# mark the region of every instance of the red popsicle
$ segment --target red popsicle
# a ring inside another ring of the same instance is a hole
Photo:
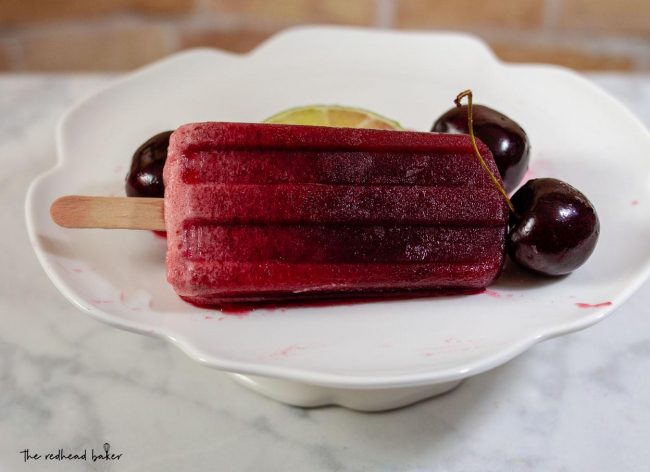
[[[167,268],[168,280],[181,297],[200,306],[291,299],[354,296],[362,297],[448,289],[475,289],[487,286],[499,275],[504,261],[508,208],[503,198],[478,161],[468,136],[413,132],[284,125],[233,123],[200,123],[181,126],[172,134],[165,171],[165,221],[168,237]],[[478,148],[494,175],[499,175],[489,150],[480,142]]]

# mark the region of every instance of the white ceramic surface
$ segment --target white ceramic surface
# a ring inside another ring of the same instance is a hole
[[[515,66],[499,63],[482,43],[462,35],[375,32],[355,29],[310,28],[293,30],[278,35],[249,55],[237,56],[206,50],[183,53],[132,74],[79,104],[64,117],[58,131],[59,165],[33,182],[27,198],[27,220],[31,241],[47,274],[70,301],[94,317],[121,328],[167,338],[201,363],[224,370],[335,388],[380,389],[425,386],[458,380],[500,365],[542,339],[583,328],[602,319],[634,291],[648,274],[650,266],[650,215],[636,203],[650,197],[650,135],[626,109],[596,87],[570,71],[548,66]],[[55,197],[70,193],[103,195],[122,194],[123,177],[133,150],[150,135],[186,122],[208,120],[258,121],[279,110],[306,103],[341,103],[368,108],[396,119],[409,128],[427,130],[436,116],[451,106],[455,93],[471,86],[478,102],[490,104],[514,118],[527,130],[533,146],[531,175],[563,178],[585,192],[600,212],[602,230],[600,243],[588,264],[569,277],[544,281],[511,269],[488,291],[479,295],[326,307],[259,310],[242,317],[192,307],[178,300],[164,278],[164,242],[147,232],[62,230],[49,221],[48,206]]]
[[[342,406],[350,409],[369,412],[384,411],[397,408],[448,392],[457,387],[463,380],[457,380],[427,385],[389,388],[357,389],[328,387],[301,383],[265,377],[236,374],[228,374],[238,383],[256,392],[280,402],[296,406],[309,408],[330,405]]]

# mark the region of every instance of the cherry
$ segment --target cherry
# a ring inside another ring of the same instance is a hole
[[[483,105],[473,105],[473,127],[475,135],[486,144],[492,153],[506,190],[509,193],[514,190],[521,181],[528,167],[529,162],[530,146],[526,133],[517,123],[502,113]],[[437,119],[430,131],[458,134],[468,134],[468,112],[466,104],[452,108]]]
[[[510,257],[520,265],[537,273],[553,276],[568,274],[583,264],[593,252],[599,235],[599,219],[591,202],[579,191],[565,182],[551,178],[541,178],[528,181],[510,198],[516,214],[511,216],[511,227],[509,235],[508,250]]]
[[[126,177],[126,181],[125,185],[126,193],[129,197],[153,197],[164,198],[164,189],[162,173],[167,156],[167,149],[169,145],[169,141],[172,131],[165,131],[154,136],[149,139],[136,150],[133,156],[130,169]]]

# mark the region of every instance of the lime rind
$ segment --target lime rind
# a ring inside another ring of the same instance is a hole
[[[322,126],[351,127],[363,128],[372,127],[383,129],[389,129],[400,130],[405,129],[396,121],[388,118],[372,111],[363,108],[335,105],[315,104],[311,105],[295,107],[284,110],[269,117],[264,120],[265,123],[277,123]]]

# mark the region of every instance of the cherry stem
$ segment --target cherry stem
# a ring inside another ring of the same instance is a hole
[[[478,148],[473,129],[473,112],[472,103],[473,95],[472,91],[469,89],[458,94],[454,102],[457,107],[461,107],[461,100],[466,97],[468,104],[468,126],[469,134],[474,152],[483,168],[487,173],[499,191],[503,196],[511,212],[517,217],[517,214],[511,201],[509,198],[507,193],[498,178],[497,179],[485,162]]]

